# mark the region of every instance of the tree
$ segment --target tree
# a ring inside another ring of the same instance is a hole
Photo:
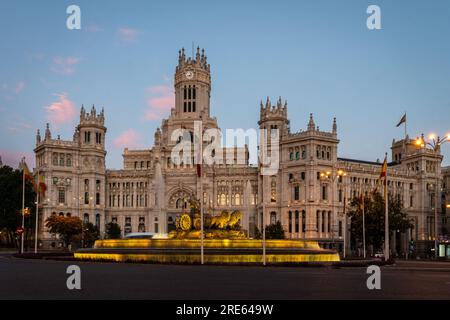
[[[258,227],[255,225],[255,234],[254,238],[257,239],[262,239],[262,234]]]
[[[97,226],[89,222],[84,222],[83,225],[83,234],[81,237],[81,233],[76,235],[72,238],[72,242],[80,244],[80,246],[83,245],[83,247],[91,247],[94,245],[95,241],[99,239],[100,237],[100,232]]]
[[[19,245],[18,238],[16,234],[17,227],[22,226],[22,217],[21,213],[22,207],[22,192],[23,174],[21,170],[17,170],[7,166],[0,166],[0,231],[5,232],[8,246]],[[25,188],[25,207],[29,207],[31,209],[30,215],[25,217],[25,239],[30,238],[34,233],[35,202],[36,196],[34,192],[30,181],[26,181]]]
[[[266,227],[266,239],[285,239],[285,232],[282,225],[280,221],[277,221],[275,224],[271,224],[267,226]]]
[[[64,243],[66,247],[71,244],[74,237],[81,234],[82,230],[82,222],[80,218],[76,217],[69,217],[53,215],[46,219],[46,226],[49,230],[50,233],[55,234],[60,236]]]
[[[106,223],[105,234],[107,239],[120,239],[121,237],[121,230],[120,226],[116,223],[115,222],[111,222],[107,224]]]
[[[383,197],[379,192],[375,192],[364,199],[365,221],[366,245],[367,246],[373,245],[374,250],[381,250],[383,246],[385,233],[385,202]],[[391,232],[394,231],[404,232],[408,229],[414,227],[404,210],[401,198],[389,196],[389,202],[388,214],[389,220],[389,228]],[[351,201],[350,210],[348,214],[351,219],[351,233],[352,245],[356,247],[363,242],[362,206],[360,198],[355,198]]]

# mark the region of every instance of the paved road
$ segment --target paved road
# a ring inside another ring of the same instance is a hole
[[[0,299],[177,299],[450,299],[450,272],[423,271],[413,270],[409,271],[399,270],[394,267],[382,268],[382,290],[369,291],[366,287],[367,271],[363,268],[334,269],[328,268],[242,267],[127,264],[50,261],[17,259],[0,255]],[[71,264],[78,264],[82,272],[82,290],[69,291],[66,287],[66,267]]]

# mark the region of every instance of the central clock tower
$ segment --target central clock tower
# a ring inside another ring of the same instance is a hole
[[[207,62],[207,58],[204,53],[204,49],[197,48],[195,57],[186,58],[184,48],[179,51],[179,60],[176,68],[174,85],[175,87],[175,109],[178,116],[185,119],[198,119],[207,120],[210,116],[210,99],[211,85],[210,66]]]

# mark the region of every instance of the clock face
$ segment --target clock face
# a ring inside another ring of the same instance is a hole
[[[191,79],[195,76],[194,75],[193,71],[190,71],[190,70],[186,72],[185,75],[187,79]]]

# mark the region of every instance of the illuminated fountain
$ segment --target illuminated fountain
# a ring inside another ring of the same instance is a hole
[[[97,240],[93,249],[80,249],[75,254],[75,258],[86,260],[98,260],[127,262],[131,261],[161,263],[172,263],[199,264],[201,260],[200,251],[201,241],[199,201],[192,198],[188,200],[191,212],[182,214],[176,221],[176,230],[169,233],[167,239],[134,239],[112,240]],[[204,263],[209,264],[262,264],[262,240],[248,238],[241,229],[242,213],[236,210],[231,212],[223,210],[218,216],[213,216],[209,213],[205,213],[204,228]],[[308,262],[339,262],[339,255],[334,251],[320,248],[317,241],[297,240],[266,240],[266,264],[296,264]],[[247,215],[251,205],[247,203]],[[249,196],[249,190],[245,193]]]

